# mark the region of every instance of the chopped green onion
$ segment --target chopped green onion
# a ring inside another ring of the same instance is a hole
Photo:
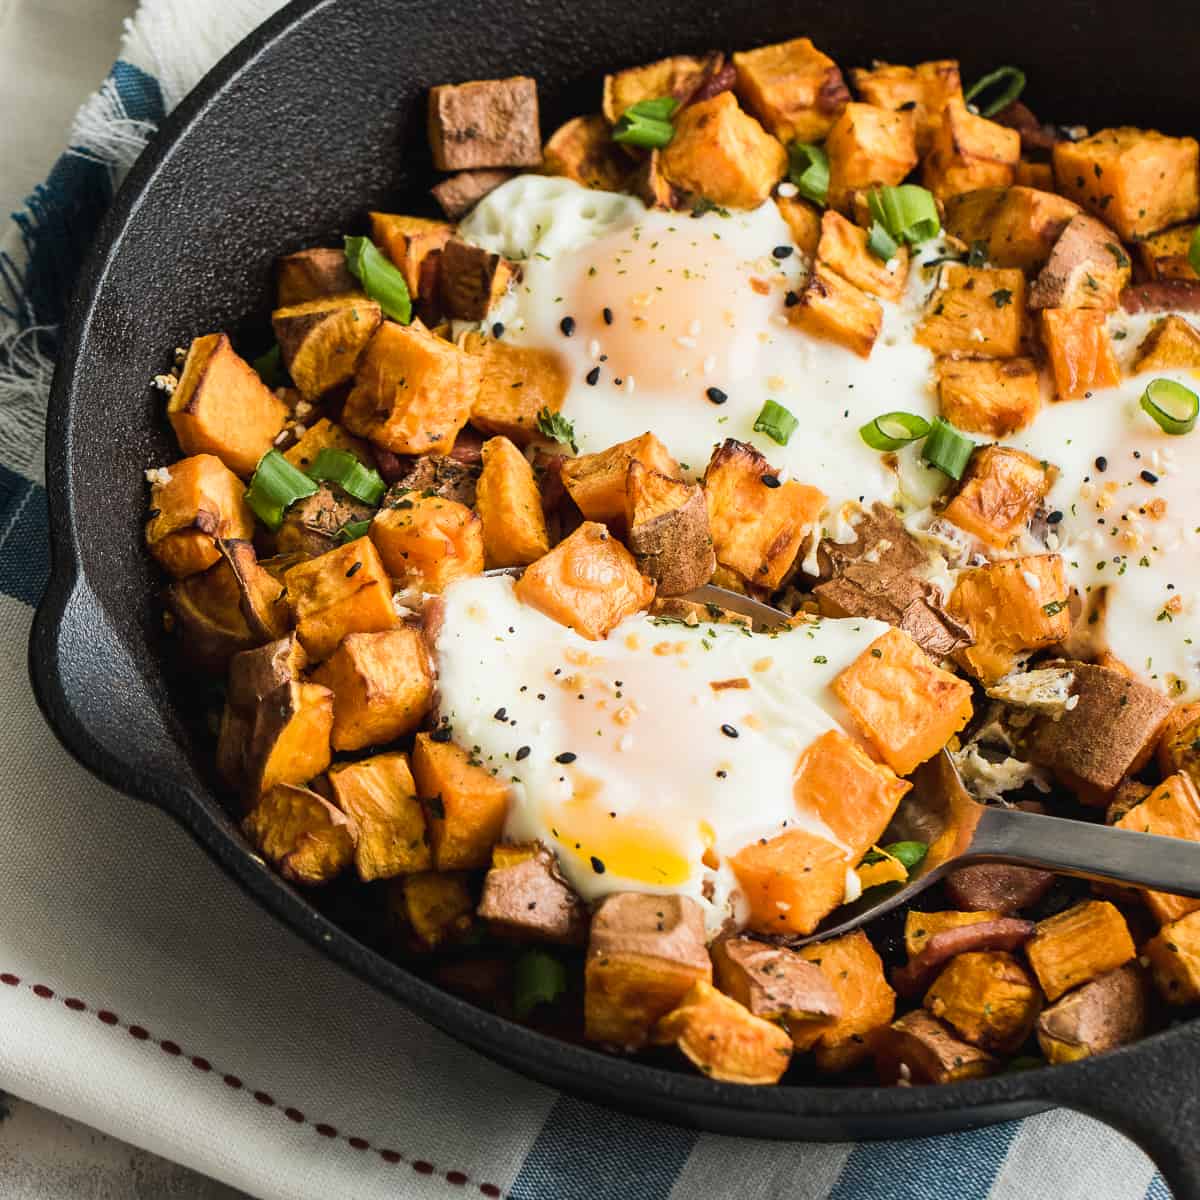
[[[827,202],[830,174],[827,154],[821,146],[809,143],[793,142],[789,148],[789,178],[803,197],[815,203],[823,205]]]
[[[547,437],[564,444],[569,445],[573,453],[578,453],[573,423],[564,417],[560,413],[551,411],[548,407],[543,407],[537,414],[536,422],[538,431]]]
[[[287,508],[292,504],[317,492],[317,484],[307,475],[291,464],[281,453],[272,448],[259,460],[246,494],[247,505],[270,530],[277,530],[281,525]]]
[[[1200,224],[1194,231],[1190,243],[1188,256],[1190,265],[1195,273],[1200,276]]]
[[[772,400],[767,400],[754,423],[753,430],[765,434],[780,445],[786,445],[799,423],[796,417],[785,407]]]
[[[919,841],[907,840],[893,843],[883,847],[883,851],[899,861],[910,874],[921,864],[928,852],[928,844]]]
[[[912,184],[893,187],[887,186],[871,189],[868,195],[868,206],[871,218],[878,222],[895,241],[916,245],[937,236],[941,229],[936,203],[931,192],[924,188]]]
[[[958,431],[940,416],[933,421],[922,451],[922,457],[930,464],[956,480],[960,480],[977,444]]]
[[[898,244],[878,221],[873,221],[868,236],[867,246],[869,251],[884,263],[891,261],[899,249]]]
[[[1164,432],[1171,435],[1180,435],[1188,433],[1194,428],[1200,408],[1200,396],[1181,384],[1165,378],[1156,378],[1149,383],[1140,399],[1141,406],[1155,421]]]
[[[656,120],[668,121],[673,117],[679,106],[679,101],[672,97],[664,96],[659,98],[648,99],[637,102],[626,109],[624,115],[634,114],[636,116]]]
[[[969,105],[976,97],[993,88],[999,88],[992,100],[975,104],[975,108],[984,117],[991,117],[1018,99],[1024,90],[1026,83],[1026,77],[1023,71],[1014,66],[1003,66],[977,80],[966,92],[964,98]]]
[[[412,319],[411,297],[404,276],[368,237],[345,237],[344,250],[348,269],[362,284],[367,294],[380,305],[386,316],[402,324],[409,324]]]
[[[338,531],[337,540],[339,544],[344,544],[367,535],[371,524],[371,519],[349,522]]]
[[[514,973],[514,1011],[518,1019],[524,1019],[540,1004],[552,1003],[568,988],[565,968],[559,960],[541,950],[530,950],[520,955],[515,962]]]
[[[614,126],[613,141],[649,149],[666,147],[671,141],[675,130],[670,120],[679,104],[672,97],[661,97],[638,102],[626,109]]]
[[[881,451],[893,451],[928,435],[930,431],[930,423],[918,415],[902,411],[895,411],[881,415],[859,428],[860,435],[865,443],[873,449]]]
[[[327,447],[320,450],[308,473],[312,479],[336,483],[351,496],[367,504],[376,505],[386,492],[386,484],[378,472],[365,466],[349,451]]]
[[[283,366],[280,347],[277,343],[263,354],[253,360],[252,367],[266,386],[273,389],[279,387],[286,386],[289,382],[287,373]]]

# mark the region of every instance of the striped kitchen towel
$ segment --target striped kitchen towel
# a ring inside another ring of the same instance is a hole
[[[70,147],[0,241],[0,688],[5,696],[3,801],[0,805],[0,1087],[259,1196],[290,1200],[475,1195],[541,1200],[657,1200],[661,1198],[953,1198],[957,1200],[1132,1200],[1169,1194],[1148,1159],[1128,1141],[1088,1118],[1064,1111],[951,1137],[869,1144],[786,1145],[709,1136],[607,1112],[513,1075],[454,1043],[328,962],[254,906],[171,820],[95,782],[61,750],[39,716],[26,679],[24,647],[48,566],[46,499],[40,481],[45,401],[64,298],[99,216],[156,124],[226,49],[278,7],[281,0],[145,0],[126,31],[121,62],[77,117]]]

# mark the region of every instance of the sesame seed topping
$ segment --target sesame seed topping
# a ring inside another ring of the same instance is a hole
[[[726,736],[730,738],[738,738],[740,735],[736,727],[727,723],[721,725],[721,732]]]
[[[492,336],[497,339],[501,338],[505,330],[505,326],[500,322],[495,322],[492,327]]]
[[[594,386],[598,383],[600,375],[600,367],[597,365],[590,370],[585,377],[586,383],[590,386]]]
[[[1157,483],[1159,477],[1151,471],[1145,469],[1140,472],[1140,478],[1145,482],[1152,485]]]
[[[555,761],[560,764],[569,764],[576,761],[577,755],[572,752],[563,752],[555,757]]]
[[[612,325],[614,319],[612,310],[608,307],[604,307],[602,311],[602,315],[605,325]]]
[[[766,473],[760,477],[763,484],[769,488],[777,488],[781,486],[781,482],[777,475]]]
[[[799,303],[799,296],[794,290],[789,290],[785,295],[784,302],[786,307],[793,307]]]
[[[716,387],[710,387],[706,389],[706,396],[711,402],[718,405],[723,404],[728,400],[728,394],[721,389]]]
[[[1094,464],[1097,471],[1102,472],[1106,471],[1108,464],[1107,458],[1103,456],[1098,456],[1095,460]]]
[[[575,331],[576,323],[574,318],[568,315],[562,318],[560,322],[560,328],[563,335],[568,337],[572,336]]]
[[[606,869],[604,862],[599,858],[593,855],[594,856],[590,856],[590,863],[593,870],[596,874],[604,874]]]
[[[772,257],[779,259],[784,259],[790,256],[793,252],[792,247],[785,245],[777,245],[772,251]]]

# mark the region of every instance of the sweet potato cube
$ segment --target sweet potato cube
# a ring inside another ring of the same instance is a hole
[[[948,102],[934,131],[923,167],[922,182],[941,202],[961,193],[989,187],[1006,187],[1013,184],[1021,150],[1020,136],[1017,131],[971,113],[961,98],[953,96]]]
[[[485,169],[459,172],[438,182],[430,190],[448,220],[456,222],[465,217],[482,198],[513,177],[513,171],[498,169]]]
[[[948,611],[973,629],[976,643],[960,653],[967,668],[985,684],[992,684],[1013,669],[1019,658],[1035,650],[1059,642],[1071,632],[1071,617],[1062,559],[1057,555],[1033,555],[993,562],[961,572],[948,602]]]
[[[541,144],[536,80],[525,75],[496,80],[473,81],[457,85],[442,85],[431,88],[428,103],[428,134],[435,167],[439,170],[449,171],[491,167],[535,167],[541,164]]]
[[[1200,842],[1200,796],[1188,775],[1180,772],[1168,777],[1144,800],[1132,808],[1116,822],[1117,827]],[[1200,908],[1200,900],[1156,891],[1145,891],[1142,897],[1159,924],[1166,924]]]
[[[801,811],[815,814],[827,825],[836,839],[848,847],[851,861],[858,862],[883,833],[910,784],[897,777],[889,767],[875,762],[852,740],[839,730],[830,730],[811,743],[801,754],[794,778],[793,788],[797,806]]]
[[[1011,954],[998,951],[976,951],[957,955],[944,967],[925,994],[923,1005],[932,1015],[945,1022],[969,1043],[997,1054],[1011,1054],[1028,1038],[1041,1007],[1041,994],[1030,974]]]
[[[1128,963],[1114,971],[1104,974],[1066,995],[1042,1013],[1037,1024],[1038,1043],[1047,1061],[1052,1064],[1077,1061],[1138,1039],[1145,1033],[1147,1003],[1144,973],[1138,963]]]
[[[551,551],[528,567],[515,586],[517,598],[590,640],[601,640],[626,617],[647,607],[654,597],[655,585],[640,573],[631,554],[604,526],[594,522],[585,522]]]
[[[718,562],[746,581],[772,591],[779,587],[792,567],[801,545],[819,518],[827,498],[818,489],[791,480],[775,488],[765,484],[762,477],[775,474],[769,462],[756,449],[744,443],[729,438],[714,453],[706,469],[703,482],[708,508],[710,533]]]
[[[1136,252],[1147,277],[1153,280],[1166,280],[1173,279],[1196,281],[1199,277],[1190,262],[1189,251],[1197,226],[1193,223],[1171,227],[1138,242]]]
[[[1066,992],[1122,965],[1134,957],[1136,951],[1124,918],[1116,907],[1107,901],[1090,900],[1084,902],[1038,923],[1033,938],[1025,945],[1028,959],[1048,999],[1056,1000]]]
[[[834,843],[797,829],[751,843],[727,859],[750,908],[748,927],[758,932],[770,934],[807,934],[812,932],[824,917],[842,902],[845,896],[848,863],[844,851]]]
[[[1049,193],[1054,191],[1056,185],[1052,163],[1047,162],[1035,161],[1022,158],[1016,167],[1015,180],[1015,185],[1032,188]]]
[[[841,1005],[837,995],[818,967],[788,948],[748,937],[720,937],[711,946],[714,974],[719,988],[759,1017],[786,1020],[789,1026],[807,1025],[815,1031],[817,1025],[829,1023],[841,1014]]]
[[[1124,240],[1134,241],[1200,215],[1200,146],[1193,137],[1167,137],[1157,131],[1120,127],[1102,130],[1077,142],[1063,141],[1054,146],[1053,159],[1058,191],[1078,202],[1116,230]]]
[[[494,437],[485,442],[482,449],[483,467],[477,487],[477,508],[481,522],[485,564],[488,569],[528,565],[549,552],[550,546],[540,492],[530,463],[507,437]]]
[[[485,879],[478,912],[493,932],[509,935],[524,941],[534,940],[571,945],[586,940],[589,918],[588,908],[559,872],[556,857],[547,847],[534,843],[522,845],[498,845],[493,848],[492,865]]]
[[[695,901],[683,896],[618,893],[606,897],[596,909],[591,924],[585,974],[585,1035],[588,1039],[634,1050],[645,1046],[657,1021],[677,1005],[696,982],[711,983],[712,967],[706,947],[703,912]]]
[[[1107,226],[1084,213],[1077,213],[1067,224],[1029,292],[1030,308],[1096,308],[1111,312],[1119,306],[1122,291],[1130,281],[1131,262],[1115,235]]]
[[[402,753],[387,753],[333,767],[327,775],[335,804],[358,825],[359,835],[355,851],[355,865],[360,878],[367,882],[430,869],[432,864],[424,814],[418,798],[406,755]]]
[[[603,114],[590,114],[572,118],[554,132],[546,143],[543,152],[543,172],[549,175],[566,177],[586,187],[607,191],[622,191],[631,171],[631,160],[613,140],[610,126]]]
[[[415,301],[421,294],[422,266],[429,257],[441,251],[453,234],[453,227],[449,222],[374,211],[369,214],[372,239],[404,276],[410,296]]]
[[[796,951],[801,957],[817,965],[836,993],[842,1012],[831,1024],[814,1030],[808,1025],[792,1027],[793,1041],[800,1050],[815,1048],[816,1067],[825,1073],[852,1069],[871,1054],[874,1037],[893,1020],[895,1009],[895,994],[885,978],[882,961],[865,934],[859,930],[838,938],[801,947]]]
[[[304,472],[313,465],[322,449],[343,450],[353,454],[368,467],[373,466],[375,460],[367,443],[347,432],[344,428],[325,417],[321,417],[305,430],[297,442],[284,452],[284,458]]]
[[[1179,772],[1185,773],[1196,787],[1200,789],[1200,701],[1174,706],[1161,727],[1156,746],[1156,761],[1164,777]]]
[[[603,92],[603,113],[608,122],[615,124],[621,115],[634,104],[644,100],[669,97],[683,103],[693,94],[707,76],[720,67],[723,55],[712,54],[705,56],[673,56],[605,76]]]
[[[268,644],[238,653],[231,658],[227,679],[226,698],[230,706],[252,715],[263,697],[280,686],[300,678],[308,663],[307,655],[294,632]]]
[[[544,408],[553,413],[561,410],[569,384],[566,367],[558,353],[534,347],[521,347],[471,332],[463,341],[464,351],[481,365],[480,380],[469,414],[473,425],[485,433],[507,437],[520,446],[525,446],[539,436],[537,417]]]
[[[281,350],[283,361],[294,383],[304,397],[312,401],[353,378],[358,361],[382,319],[382,311],[377,303],[364,296],[352,294],[319,298],[276,310],[272,314],[272,324]]]
[[[1041,406],[1041,390],[1036,362],[1026,357],[1003,359],[964,359],[942,356],[936,363],[941,412],[948,422],[964,432],[984,434],[996,438],[1004,437],[1031,425]]]
[[[922,1009],[914,1009],[877,1034],[874,1049],[877,1069],[882,1082],[892,1085],[901,1081],[918,1085],[951,1083],[989,1075],[999,1067],[998,1061],[984,1050],[956,1038],[946,1026]]]
[[[734,54],[733,61],[737,74],[736,90],[747,109],[755,115],[769,132],[784,143],[820,141],[827,135],[837,115],[850,98],[841,72],[834,61],[815,47],[809,38],[796,39]]]
[[[860,730],[879,756],[899,775],[904,776],[938,752],[970,719],[972,708],[970,684],[935,665],[907,634],[891,628],[834,679],[833,689],[851,713]]]
[[[683,595],[707,583],[717,565],[711,539],[705,493],[700,485],[686,483],[644,465],[636,459],[630,462],[627,474],[625,523],[628,545],[642,573],[656,582],[659,596]]]
[[[864,358],[868,358],[882,327],[882,309],[878,301],[818,261],[795,302],[786,308],[788,322],[817,338],[833,342]]]
[[[362,537],[290,568],[284,574],[287,597],[295,618],[298,636],[315,663],[329,656],[347,633],[374,632],[392,628],[396,623],[390,579],[370,539]]]
[[[1152,326],[1138,349],[1134,365],[1135,373],[1171,370],[1200,370],[1200,332],[1191,322],[1180,316],[1172,314],[1158,320]]]
[[[852,223],[831,208],[822,217],[821,234],[817,252],[819,260],[852,284],[873,295],[894,301],[899,299],[904,290],[908,275],[909,255],[906,247],[901,247],[889,262],[881,262],[868,248],[868,234],[866,230]]]
[[[1144,945],[1143,952],[1149,961],[1153,981],[1162,998],[1170,1005],[1189,1005],[1200,1002],[1200,911],[1194,911],[1166,925]]]
[[[1019,185],[1010,187],[979,188],[949,197],[945,200],[945,231],[970,246],[982,245],[990,265],[1036,272],[1045,265],[1064,230],[1080,209],[1074,202],[1053,192]]]
[[[1025,321],[1025,278],[1020,270],[969,267],[961,264],[947,264],[941,268],[937,287],[931,296],[923,319],[914,340],[939,355],[958,355],[976,358],[1011,358],[1020,353]]]
[[[869,104],[851,102],[846,104],[829,131],[824,145],[829,162],[829,205],[841,211],[849,213],[854,195],[875,185],[898,185],[918,164],[914,119],[911,111],[894,111]]]
[[[603,451],[568,459],[562,463],[562,482],[571,498],[587,520],[608,523],[623,527],[626,508],[626,482],[630,464],[635,461],[672,478],[677,478],[680,473],[679,465],[664,445],[653,433],[648,432],[638,437],[614,445]]]
[[[1120,371],[1113,348],[1104,311],[1095,309],[1060,309],[1048,308],[1040,311],[1040,331],[1050,362],[1058,401],[1081,399],[1094,389],[1115,386],[1120,380]]]
[[[652,1039],[659,1045],[674,1045],[708,1078],[730,1083],[763,1085],[777,1083],[789,1066],[793,1048],[791,1038],[780,1026],[755,1015],[737,1001],[723,994],[705,981],[697,981],[675,1007],[658,1021]]]
[[[413,932],[424,947],[432,949],[445,942],[454,940],[468,933],[473,925],[474,902],[467,875],[463,872],[426,871],[406,875],[399,882],[404,915]]]
[[[310,789],[289,784],[278,784],[262,795],[242,823],[243,832],[262,855],[287,879],[296,883],[311,885],[325,883],[338,875],[350,864],[359,830],[353,820]]]
[[[915,67],[877,63],[870,69],[852,69],[851,77],[858,94],[866,103],[893,111],[911,111],[914,120],[918,152],[923,156],[929,149],[943,110],[951,99],[961,99],[962,93],[958,62],[953,60],[940,60],[921,63]]]
[[[426,592],[440,592],[457,579],[480,574],[484,568],[484,544],[480,516],[464,505],[440,496],[408,493],[378,512],[370,526],[370,537],[388,574]]]
[[[178,383],[168,403],[167,413],[181,448],[186,455],[213,454],[237,475],[248,479],[283,427],[288,408],[267,388],[253,368],[234,351],[226,334],[211,334],[193,340]]]
[[[251,800],[280,784],[304,784],[323,772],[332,760],[330,740],[333,722],[333,693],[319,684],[288,681],[263,697],[254,714],[246,762],[245,793]]]
[[[200,454],[178,461],[168,468],[151,473],[150,516],[145,529],[146,544],[156,561],[174,578],[179,579],[206,570],[220,559],[217,539],[250,539],[254,530],[254,516],[244,500],[245,485],[213,454]]]
[[[942,513],[945,518],[995,549],[1007,549],[1025,531],[1038,506],[1045,497],[1053,480],[1053,473],[1043,462],[1024,452],[1010,447],[991,445],[979,449],[972,457],[958,491]]]
[[[508,786],[453,742],[435,740],[433,735],[421,732],[416,738],[412,755],[412,768],[418,792],[426,808],[435,863],[439,870],[470,869],[488,866],[493,848],[500,837],[508,807]]]
[[[906,913],[904,936],[906,953],[910,960],[918,956],[932,936],[945,930],[1000,918],[1003,914],[997,910],[921,912],[910,910]]]
[[[455,237],[447,242],[441,252],[439,273],[441,306],[447,317],[461,320],[482,321],[505,294],[515,275],[514,265],[499,255]]]
[[[673,185],[725,207],[751,210],[764,202],[787,170],[787,153],[781,143],[764,130],[757,120],[741,110],[732,92],[724,92],[685,108],[675,117],[675,133],[669,145],[661,152],[660,161],[664,175]]]
[[[385,320],[371,339],[359,363],[355,383],[345,405],[342,421],[348,429],[397,454],[447,454],[469,416],[479,388],[480,362],[416,323],[406,326]]]
[[[795,246],[811,259],[816,257],[822,231],[822,212],[812,203],[798,196],[788,197],[776,195],[774,201],[778,210],[788,227]]]
[[[277,280],[276,307],[283,308],[320,298],[360,291],[360,284],[351,274],[346,264],[345,254],[342,248],[315,248],[279,257],[276,266]]]

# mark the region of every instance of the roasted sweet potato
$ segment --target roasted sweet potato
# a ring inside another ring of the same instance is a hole
[[[608,523],[623,531],[627,505],[627,479],[630,465],[635,461],[672,479],[678,478],[680,471],[678,464],[664,445],[653,433],[647,432],[640,436],[614,445],[603,451],[564,460],[561,469],[562,483],[586,520]]]
[[[515,275],[514,265],[498,255],[454,237],[447,242],[441,252],[439,273],[441,309],[449,318],[472,321],[483,321],[491,309],[503,297]]]
[[[644,464],[639,458],[632,458],[627,469],[625,525],[628,545],[641,572],[656,582],[659,596],[683,595],[707,583],[717,566],[708,526],[708,512],[704,492],[700,485],[685,483]]]
[[[971,685],[936,666],[907,635],[894,628],[885,633],[834,679],[832,686],[875,751],[899,775],[907,775],[922,762],[936,754],[971,717]]]
[[[290,680],[263,696],[255,711],[250,731],[243,780],[244,795],[251,801],[278,784],[303,784],[321,774],[331,762],[330,736],[333,720],[333,694],[321,685]]]
[[[730,438],[714,451],[702,481],[708,507],[710,533],[718,563],[738,574],[744,581],[773,591],[780,586],[795,562],[802,543],[819,519],[827,497],[816,488],[791,480],[781,484],[765,456],[747,444]]]
[[[822,231],[822,212],[813,204],[797,196],[784,197],[777,194],[774,199],[777,208],[788,227],[796,247],[810,258],[815,258]]]
[[[1048,999],[1054,1001],[1066,992],[1124,964],[1134,957],[1136,951],[1125,920],[1118,909],[1107,901],[1089,900],[1038,923],[1034,936],[1026,945],[1027,956]]]
[[[943,110],[952,98],[962,98],[961,85],[958,62],[953,60],[940,60],[921,63],[914,67],[876,62],[871,69],[852,68],[851,78],[857,92],[866,103],[893,111],[909,111],[913,114],[918,152],[923,156],[929,149]]]
[[[1175,706],[1162,725],[1156,747],[1156,760],[1164,776],[1180,771],[1188,775],[1194,785],[1200,789],[1200,701]]]
[[[1054,882],[1054,875],[1050,872],[1033,868],[1000,863],[985,863],[960,868],[947,874],[945,886],[948,900],[961,908],[976,911],[987,911],[989,917],[1010,916],[1037,903],[1041,900]]]
[[[1142,947],[1142,951],[1149,964],[1153,981],[1158,992],[1167,1003],[1173,1005],[1190,1005],[1200,1002],[1200,911],[1194,911],[1166,925]]]
[[[266,695],[282,685],[294,680],[299,680],[308,663],[307,655],[294,632],[262,646],[236,654],[230,659],[226,693],[228,703],[239,710],[253,714],[259,703]]]
[[[495,437],[485,443],[483,449],[483,469],[476,489],[486,568],[492,568],[528,565],[549,552],[550,546],[540,493],[530,464],[513,443],[505,437]]]
[[[382,319],[380,305],[364,296],[352,294],[319,298],[276,310],[272,314],[272,323],[285,365],[295,385],[306,399],[312,401],[353,378],[358,361]]]
[[[962,98],[953,95],[947,102],[931,138],[929,151],[923,162],[922,183],[942,202],[958,194],[982,188],[1010,186],[1014,181],[1021,148],[1020,133],[969,112]]]
[[[736,91],[745,105],[762,123],[769,132],[784,143],[820,141],[827,135],[838,113],[850,98],[839,67],[807,38],[798,38],[732,55],[737,74]]]
[[[1105,224],[1080,212],[1070,220],[1057,241],[1049,258],[1030,290],[1028,300],[1031,309],[1051,308],[1060,309],[1084,308],[1111,311],[1119,307],[1120,295],[1130,280],[1131,264],[1117,237]]]
[[[243,821],[243,832],[262,855],[289,881],[309,885],[325,883],[339,875],[351,862],[358,831],[354,821],[308,788],[279,783],[262,795]]]
[[[476,333],[468,333],[463,342],[463,350],[481,366],[479,385],[471,406],[470,415],[473,425],[487,434],[506,436],[521,447],[527,445],[539,435],[538,414],[544,409],[554,414],[562,408],[569,382],[565,365],[557,353],[534,347],[520,347]]]
[[[445,942],[456,940],[470,932],[473,924],[474,902],[467,874],[459,871],[410,873],[397,881],[404,918],[424,948],[432,949]]]
[[[1053,192],[1020,185],[1009,187],[986,187],[960,193],[946,199],[944,227],[948,233],[970,246],[982,246],[989,263],[996,267],[1038,272],[1045,266],[1064,230],[1080,209],[1074,202]]]
[[[566,177],[586,187],[609,191],[622,191],[631,171],[630,159],[612,139],[610,126],[603,114],[591,114],[573,118],[558,128],[546,143],[543,152],[543,171],[549,175]]]
[[[333,802],[356,823],[359,833],[354,858],[359,877],[367,882],[431,869],[432,861],[424,814],[417,796],[407,757],[404,753],[386,753],[330,768],[328,776]]]
[[[149,519],[145,531],[146,543],[155,560],[174,578],[180,579],[211,567],[220,557],[217,539],[248,539],[254,531],[254,518],[244,499],[244,485],[215,455],[199,454],[179,461],[166,468],[152,472]]]
[[[284,457],[301,470],[306,471],[314,462],[322,449],[338,449],[353,453],[365,466],[374,467],[374,458],[370,448],[366,442],[347,433],[343,427],[322,416],[306,429],[295,443],[284,452]]]
[[[882,327],[882,309],[878,301],[819,261],[810,274],[795,303],[785,309],[788,322],[820,340],[831,341],[864,358],[869,356]]]
[[[493,931],[520,939],[572,944],[586,941],[589,911],[559,871],[554,854],[544,846],[532,844],[526,846],[494,847],[491,867],[485,879],[478,912]]]
[[[1200,278],[1191,265],[1189,254],[1190,245],[1197,226],[1192,223],[1172,227],[1139,241],[1136,247],[1136,252],[1146,276],[1152,280],[1168,280],[1175,279],[1195,282]]]
[[[662,1045],[674,1045],[707,1077],[724,1082],[744,1084],[770,1084],[778,1082],[790,1063],[793,1046],[789,1035],[779,1026],[753,1014],[739,1003],[702,980],[693,984],[675,1007],[658,1021],[653,1032],[653,1042]]]
[[[484,543],[480,516],[460,503],[435,496],[408,492],[377,513],[370,527],[370,537],[388,574],[426,592],[440,592],[457,579],[479,574],[484,570]]]
[[[251,366],[234,351],[226,334],[213,334],[196,338],[189,349],[180,378],[168,402],[167,413],[181,448],[186,455],[215,454],[231,471],[245,479],[252,474],[261,456],[271,449],[285,422],[287,407],[266,386]]]
[[[535,167],[541,164],[541,144],[536,80],[524,75],[504,79],[435,86],[430,91],[428,107],[428,134],[435,168],[448,171],[492,167]]]
[[[951,1083],[986,1076],[998,1069],[1001,1063],[983,1049],[960,1040],[941,1022],[922,1009],[914,1009],[877,1034],[874,1039],[874,1052],[876,1067],[881,1082],[887,1084],[922,1085]]]
[[[786,1022],[789,1027],[803,1027],[814,1032],[819,1025],[826,1025],[841,1014],[841,1003],[834,989],[816,966],[791,949],[742,936],[717,938],[710,949],[717,986],[757,1016]]]
[[[603,526],[594,522],[585,522],[549,553],[530,565],[514,587],[518,598],[592,641],[602,639],[626,617],[647,607],[653,598],[656,585],[640,573],[632,556]]]
[[[941,414],[956,428],[968,433],[979,433],[998,438],[1005,437],[1031,425],[1041,406],[1041,392],[1037,366],[1031,358],[1021,357],[1002,359],[965,359],[942,356],[936,363]]]
[[[1038,161],[1022,158],[1017,165],[1015,175],[1015,184],[1019,186],[1028,187],[1047,192],[1053,192],[1056,185],[1052,163]]]
[[[427,259],[441,251],[453,234],[453,228],[448,222],[410,216],[373,211],[369,214],[372,238],[401,272],[413,300],[430,298],[422,295],[422,268]]]
[[[452,455],[424,455],[414,459],[404,459],[389,480],[391,486],[385,496],[381,507],[390,507],[407,498],[412,499],[415,492],[427,498],[435,496],[474,508],[477,498],[477,487],[482,464],[462,461],[452,451]]]
[[[288,555],[318,556],[334,548],[338,543],[339,534],[350,523],[371,519],[376,509],[351,497],[335,484],[323,482],[316,492],[290,506],[276,535],[275,546],[279,554]]]
[[[673,56],[605,76],[603,92],[603,114],[610,123],[615,123],[630,106],[643,100],[670,97],[683,104],[692,96],[712,71],[720,67],[723,55],[715,53],[703,56]]]
[[[360,285],[347,268],[344,250],[337,248],[314,248],[279,257],[276,266],[276,308],[283,308],[324,297],[342,295],[360,290]]]
[[[1025,279],[1021,270],[972,267],[956,263],[944,265],[914,340],[939,355],[1008,359],[1020,353],[1025,321]]]
[[[997,917],[984,921],[974,921],[944,925],[929,932],[919,951],[904,966],[895,968],[891,974],[892,983],[900,995],[908,997],[919,995],[927,989],[945,965],[959,955],[981,952],[997,952],[1010,953],[1022,947],[1036,931],[1032,922],[1013,918]]]
[[[513,172],[506,170],[485,169],[460,172],[442,180],[430,189],[446,217],[451,221],[459,221],[467,215],[478,201],[512,177]]]
[[[1053,1064],[1077,1061],[1137,1040],[1146,1030],[1146,989],[1142,969],[1135,963],[1128,964],[1102,975],[1066,995],[1042,1012],[1037,1023],[1038,1043],[1047,1061]]]
[[[951,1026],[967,1042],[1001,1055],[1013,1053],[1029,1036],[1041,1007],[1040,991],[1031,976],[1011,954],[999,951],[978,951],[958,955],[943,969],[925,994],[924,1005],[928,1011]]]
[[[1170,370],[1200,370],[1200,333],[1192,323],[1177,315],[1168,315],[1154,323],[1139,347],[1133,368],[1136,373]]]
[[[943,911],[921,912],[911,909],[906,913],[904,934],[905,948],[909,959],[916,958],[934,935],[947,929],[995,920],[1004,914],[994,910],[986,910],[962,912],[958,911]]]
[[[918,165],[913,112],[895,111],[865,103],[850,102],[845,105],[830,129],[824,144],[829,163],[829,205],[843,212],[851,212],[854,195],[877,185],[897,185]]]
[[[868,232],[830,208],[823,214],[817,254],[820,261],[860,289],[876,296],[894,301],[899,299],[904,290],[908,275],[909,257],[907,248],[900,247],[890,261],[884,263],[868,249]]]
[[[1168,777],[1142,801],[1134,806],[1116,822],[1117,827],[1154,834],[1200,842],[1200,796],[1188,774],[1179,772]],[[1164,925],[1200,908],[1200,900],[1156,891],[1144,891],[1143,899],[1157,921]]]
[[[833,843],[798,828],[750,844],[726,859],[737,879],[750,911],[748,927],[757,932],[780,935],[811,933],[823,918],[844,900],[848,863],[845,851]]]
[[[1134,241],[1200,215],[1200,149],[1195,139],[1167,137],[1156,131],[1122,127],[1100,131],[1078,141],[1061,141],[1052,148],[1057,188],[1117,230],[1123,239]]]
[[[973,455],[958,490],[943,512],[944,517],[994,549],[1008,549],[1022,535],[1053,482],[1053,472],[1045,463],[1022,451],[1009,447],[992,445],[981,448]]]
[[[680,1002],[695,982],[711,983],[713,968],[706,949],[703,913],[698,904],[684,896],[616,893],[601,901],[592,918],[585,974],[585,1037],[631,1050],[645,1046],[657,1021]]]
[[[817,550],[818,578],[828,580],[852,564],[865,563],[897,572],[905,572],[924,565],[928,556],[909,532],[895,509],[881,502],[875,502],[870,509],[852,505],[846,510],[845,523],[849,528],[838,532],[836,539],[825,530]]]

